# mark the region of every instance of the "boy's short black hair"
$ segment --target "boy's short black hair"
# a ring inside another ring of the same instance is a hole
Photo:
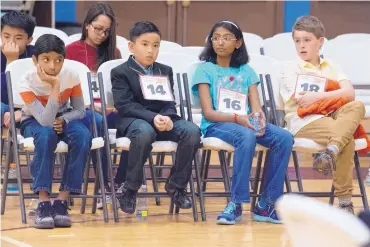
[[[135,42],[138,37],[146,33],[157,33],[161,38],[161,34],[158,27],[153,23],[148,21],[140,21],[138,22],[137,22],[130,28],[129,33],[129,38],[131,42]]]
[[[58,36],[51,34],[44,34],[38,38],[35,44],[34,51],[34,55],[37,59],[40,54],[44,53],[55,52],[62,55],[64,58],[66,55],[66,51],[64,42]]]
[[[13,11],[12,11],[5,14],[1,17],[1,31],[5,25],[12,27],[19,28],[23,29],[27,34],[28,38],[32,37],[36,24],[36,23],[31,15],[24,13]]]

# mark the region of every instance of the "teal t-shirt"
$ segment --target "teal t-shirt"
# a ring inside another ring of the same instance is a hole
[[[237,68],[229,67],[221,67],[217,65],[210,62],[206,62],[201,64],[200,64],[196,71],[192,80],[192,91],[196,101],[199,100],[199,96],[198,85],[204,83],[209,84],[210,88],[210,92],[212,101],[213,109],[217,110],[219,90],[221,87],[235,91],[244,94],[248,95],[248,89],[250,85],[259,83],[259,78],[253,69],[247,64],[245,64]],[[200,127],[203,134],[205,135],[208,127],[214,123],[207,121],[202,115],[201,125]],[[251,113],[249,108],[247,105],[246,110],[246,114]]]

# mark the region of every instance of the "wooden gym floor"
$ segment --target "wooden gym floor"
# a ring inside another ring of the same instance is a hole
[[[71,246],[80,247],[87,246],[92,247],[97,246],[102,247],[137,246],[186,247],[193,246],[202,247],[227,246],[234,247],[238,246],[261,247],[290,247],[289,240],[282,225],[252,222],[249,204],[244,205],[244,217],[241,223],[233,226],[216,226],[216,217],[226,204],[226,200],[222,198],[206,198],[207,222],[202,222],[200,216],[198,222],[193,221],[191,210],[185,210],[174,216],[168,214],[169,199],[161,198],[161,206],[156,206],[154,199],[149,199],[149,215],[147,221],[138,221],[134,215],[127,215],[119,210],[120,222],[114,224],[112,212],[110,215],[110,223],[104,223],[102,211],[98,210],[96,214],[91,214],[91,201],[88,200],[88,207],[84,215],[79,214],[80,199],[75,199],[75,204],[70,212],[73,223],[72,228],[63,229],[59,228],[52,230],[37,230],[32,227],[33,219],[28,216],[28,224],[22,224],[21,221],[18,197],[7,197],[6,212],[1,218],[1,246],[8,247],[58,247]],[[309,156],[300,156],[300,161],[304,187],[304,191],[330,191],[331,181],[312,171],[312,161]],[[363,178],[369,165],[370,158],[361,158]],[[362,201],[358,198],[354,198],[355,209],[357,213],[362,210]],[[223,189],[222,183],[214,183],[206,188],[212,190]],[[217,156],[213,154],[211,164],[217,164]],[[354,180],[355,193],[359,192],[357,180]],[[296,183],[292,182],[293,191],[297,191]],[[370,190],[368,186],[366,194],[370,195]],[[328,202],[327,198],[319,199]],[[30,186],[24,185],[25,190]],[[162,183],[159,190],[163,190]],[[58,188],[56,184],[54,192]]]

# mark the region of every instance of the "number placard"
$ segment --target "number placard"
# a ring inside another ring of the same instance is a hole
[[[91,80],[92,88],[93,98],[96,99],[100,99],[100,93],[98,81],[98,78],[96,73],[91,73]]]
[[[174,101],[174,99],[168,78],[169,77],[157,76],[145,76],[141,75],[140,78],[141,89],[144,97],[147,100],[171,101]]]
[[[301,75],[298,75],[296,84],[295,97],[299,96],[299,93],[304,92],[325,92],[326,82],[326,78],[313,75],[303,74],[299,74]]]
[[[245,115],[247,112],[247,95],[242,93],[220,87],[218,97],[218,111],[225,113]]]

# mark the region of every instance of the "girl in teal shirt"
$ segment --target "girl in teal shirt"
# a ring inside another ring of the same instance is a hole
[[[265,122],[265,116],[261,108],[257,87],[259,83],[259,78],[254,71],[248,64],[249,58],[240,27],[235,23],[228,21],[222,21],[215,24],[208,36],[206,46],[199,59],[206,62],[198,67],[194,75],[192,88],[194,95],[199,97],[203,113],[201,125],[202,134],[206,137],[216,137],[232,145],[235,149],[233,165],[231,200],[217,219],[217,224],[234,224],[242,218],[242,203],[250,202],[249,179],[256,143],[269,148],[267,169],[265,176],[265,182],[262,186],[263,193],[254,211],[254,220],[266,222],[280,223],[273,204],[283,193],[284,180],[293,144],[293,136],[287,131],[277,126]],[[255,130],[249,119],[257,114],[259,120],[260,130]]]

